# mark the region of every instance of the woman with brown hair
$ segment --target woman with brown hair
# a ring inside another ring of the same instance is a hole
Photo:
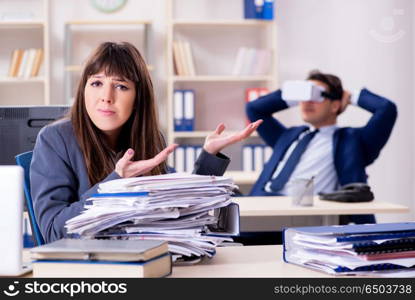
[[[88,197],[97,191],[98,184],[113,179],[147,175],[156,175],[170,172],[165,161],[169,154],[173,152],[177,145],[166,146],[158,125],[157,114],[152,82],[144,60],[137,49],[132,44],[105,42],[97,48],[87,62],[80,81],[74,103],[67,117],[42,129],[38,136],[34,150],[30,173],[31,191],[36,218],[45,241],[50,242],[68,236],[64,227],[66,220],[80,214]],[[227,146],[248,137],[259,125],[262,121],[249,124],[242,132],[227,136],[221,135],[225,128],[222,123],[206,138],[202,152],[195,164],[194,173],[206,175],[222,175],[229,163],[229,158],[218,152]]]

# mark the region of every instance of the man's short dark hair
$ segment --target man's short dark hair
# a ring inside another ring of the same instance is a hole
[[[341,81],[337,76],[330,74],[321,73],[319,70],[314,70],[309,73],[307,80],[314,80],[319,81],[324,83],[329,87],[329,91],[327,91],[328,93],[332,95],[333,100],[341,100],[343,95],[343,89]]]

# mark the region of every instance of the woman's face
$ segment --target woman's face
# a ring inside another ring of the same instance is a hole
[[[136,94],[135,85],[132,81],[116,76],[106,76],[104,72],[100,72],[89,77],[86,84],[84,93],[86,109],[88,114],[95,126],[110,138],[116,138],[120,132],[122,127],[130,117],[133,111],[135,98]]]

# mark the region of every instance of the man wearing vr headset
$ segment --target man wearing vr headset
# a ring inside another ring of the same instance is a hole
[[[298,178],[310,178],[314,176],[314,194],[334,192],[341,186],[351,183],[361,182],[366,183],[368,178],[364,169],[378,157],[381,150],[388,140],[397,117],[397,106],[389,100],[364,89],[353,95],[343,89],[341,81],[337,76],[322,73],[318,71],[312,71],[305,82],[289,82],[281,90],[277,90],[254,101],[248,103],[246,109],[248,117],[252,122],[263,118],[263,123],[257,130],[260,135],[269,146],[273,147],[273,153],[249,195],[261,196],[286,195],[291,182]],[[354,104],[372,113],[371,118],[365,126],[357,128],[347,127],[340,127],[336,125],[338,115],[344,111],[349,104]],[[301,117],[309,126],[286,127],[271,115],[288,108],[299,102]],[[341,223],[353,222],[357,224],[376,222],[373,215],[356,215],[341,219]]]

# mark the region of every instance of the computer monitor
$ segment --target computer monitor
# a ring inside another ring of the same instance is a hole
[[[25,152],[33,150],[37,135],[42,127],[53,121],[62,117],[68,112],[70,106],[0,106],[0,165],[15,165],[15,155]]]

